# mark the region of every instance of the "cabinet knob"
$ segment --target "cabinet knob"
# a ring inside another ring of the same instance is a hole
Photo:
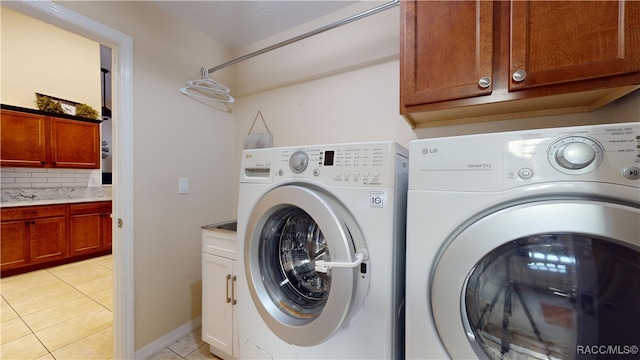
[[[525,80],[525,79],[527,75],[526,71],[522,70],[518,70],[514,72],[512,76],[512,79],[517,82],[521,82],[521,81]]]
[[[488,88],[491,84],[491,78],[489,77],[483,77],[479,80],[478,85],[482,88]]]

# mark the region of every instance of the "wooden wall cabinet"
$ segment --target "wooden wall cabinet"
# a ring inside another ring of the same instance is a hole
[[[37,269],[110,253],[111,249],[111,201],[72,204],[31,206],[4,208],[0,210],[1,217],[0,228],[0,271],[3,277]]]
[[[73,120],[18,111],[2,109],[0,124],[0,166],[21,167],[71,168],[86,169],[99,169],[101,157],[100,133],[99,122]]]
[[[640,87],[640,2],[634,1],[429,1],[401,1],[400,112],[413,127],[424,127],[588,111],[606,104]]]

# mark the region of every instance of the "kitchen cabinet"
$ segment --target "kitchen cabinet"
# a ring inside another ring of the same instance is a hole
[[[54,206],[39,206],[2,209],[1,216],[1,228],[2,234],[0,247],[2,256],[0,269],[3,273],[7,270],[14,269],[28,265],[43,263],[64,258],[67,254],[66,245],[66,210],[64,204]]]
[[[640,2],[633,1],[401,1],[401,32],[400,89],[401,113],[413,127],[424,127],[588,111],[606,104],[640,87]]]
[[[99,169],[101,156],[100,135],[99,121],[69,119],[60,117],[44,115],[32,110],[30,112],[10,110],[3,108],[0,121],[0,165],[15,167],[75,168],[84,169]]]
[[[51,166],[58,168],[99,169],[101,157],[100,132],[99,124],[51,117]]]
[[[45,138],[45,116],[33,114],[15,112],[2,110],[0,118],[0,133],[1,139],[0,150],[1,162],[2,166],[17,166],[40,167],[45,165],[47,159],[46,155]]]
[[[70,204],[70,255],[77,255],[94,252],[111,248],[111,202],[96,202],[92,203]]]
[[[234,359],[239,357],[238,336],[238,326],[236,306],[236,240],[235,231],[231,231],[215,228],[203,228],[202,233],[203,248],[202,261],[202,291],[203,295],[202,326],[202,339],[210,345],[210,351],[218,357],[225,359]]]
[[[0,208],[0,229],[1,233],[0,242],[0,271],[3,277],[96,256],[105,255],[111,252],[111,201],[72,204],[46,205]]]

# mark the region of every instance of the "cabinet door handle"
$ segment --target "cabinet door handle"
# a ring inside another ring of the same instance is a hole
[[[488,88],[491,84],[491,78],[489,77],[483,77],[479,80],[478,85],[482,88]]]
[[[518,70],[513,73],[512,78],[514,81],[519,82],[524,81],[527,75],[527,74],[525,70]]]
[[[232,279],[232,305],[234,305],[238,302],[236,302],[235,294],[236,280],[236,276],[233,276]]]
[[[231,279],[231,275],[229,274],[227,274],[226,277],[226,302],[229,303],[231,302],[231,298],[229,296],[229,280]]]

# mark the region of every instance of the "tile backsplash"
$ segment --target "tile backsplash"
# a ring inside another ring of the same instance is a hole
[[[81,169],[19,168],[2,167],[0,171],[0,187],[5,189],[14,188],[41,188],[64,187],[82,187],[101,186],[101,173],[100,169],[85,170]]]

